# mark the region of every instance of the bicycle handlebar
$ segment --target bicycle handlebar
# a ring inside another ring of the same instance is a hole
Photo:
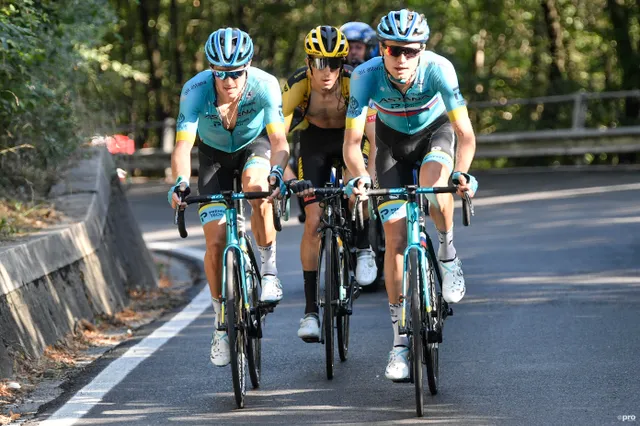
[[[174,222],[178,227],[181,238],[186,238],[188,234],[186,227],[184,215],[185,208],[181,206],[183,202],[188,205],[198,203],[204,203],[214,201],[219,201],[240,200],[244,199],[249,200],[266,198],[270,196],[271,192],[262,191],[258,192],[243,192],[237,193],[230,190],[226,190],[217,194],[192,196],[182,197],[183,192],[177,193],[181,200],[181,204],[176,207],[175,213]],[[280,232],[282,228],[280,218],[281,211],[277,207],[275,202],[272,203],[274,226]]]
[[[458,188],[456,186],[436,187],[419,187],[412,185],[402,188],[369,189],[366,196],[394,195],[407,195],[408,193],[421,194],[456,193]],[[463,226],[469,226],[471,222],[471,217],[475,214],[471,199],[466,192],[462,198],[463,207],[462,212]],[[318,188],[314,191],[321,195],[333,195],[344,192],[344,188]],[[358,214],[360,219],[362,216],[362,210],[360,207]],[[355,210],[351,219],[355,221]],[[359,195],[357,200],[359,202]]]

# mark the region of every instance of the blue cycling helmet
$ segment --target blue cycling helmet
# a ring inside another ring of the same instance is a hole
[[[361,22],[349,22],[342,25],[340,29],[345,35],[348,41],[358,41],[363,43],[368,44],[375,40],[376,33],[368,24]]]
[[[245,32],[237,28],[223,28],[212,33],[209,37],[205,45],[205,53],[208,60],[212,65],[223,67],[235,68],[245,65],[252,59],[254,50],[252,41],[249,35]]]
[[[362,42],[367,46],[365,56],[365,61],[379,55],[379,51],[376,34],[375,30],[367,24],[362,22],[354,22],[356,21],[343,24],[340,28],[349,42]]]
[[[424,43],[428,40],[430,32],[426,19],[424,15],[407,9],[403,9],[399,11],[392,11],[382,18],[377,28],[377,34],[380,39],[401,42],[411,43],[415,42]]]

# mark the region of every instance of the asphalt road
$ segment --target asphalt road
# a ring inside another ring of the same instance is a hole
[[[426,417],[416,419],[413,385],[391,383],[384,378],[384,369],[393,338],[385,292],[362,295],[355,306],[351,324],[351,346],[347,363],[337,361],[335,378],[330,382],[325,375],[323,345],[304,343],[295,335],[305,305],[299,259],[299,240],[302,228],[294,218],[278,237],[278,265],[286,298],[268,319],[263,346],[263,376],[261,389],[248,392],[245,409],[235,409],[229,368],[214,368],[209,362],[209,345],[213,322],[210,308],[133,370],[76,424],[87,425],[322,424],[356,424],[420,423],[532,425],[598,425],[640,421],[640,172],[480,173],[476,214],[469,229],[461,225],[459,210],[456,215],[455,242],[464,267],[468,293],[447,322],[440,352],[440,394],[426,397]],[[129,191],[130,202],[147,241],[168,241],[204,250],[204,242],[195,211],[187,219],[192,228],[191,237],[182,241],[171,223],[172,213],[166,204],[166,186],[156,184],[137,185]],[[127,348],[117,350],[93,368],[40,417],[53,412],[104,367]]]

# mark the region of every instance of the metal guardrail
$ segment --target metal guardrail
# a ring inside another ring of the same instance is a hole
[[[476,158],[525,157],[556,155],[577,155],[586,154],[640,152],[640,126],[627,127],[603,130],[592,129],[527,132],[520,132],[484,135],[477,135]],[[137,169],[143,172],[156,171],[161,171],[170,166],[171,153],[156,148],[144,148],[131,155],[117,154],[116,159],[118,166],[130,170]],[[192,169],[197,172],[198,166],[197,147],[192,150]]]
[[[585,127],[589,100],[640,98],[640,90],[589,93],[581,92],[572,94],[522,99],[501,99],[494,101],[469,103],[469,111],[480,111],[486,108],[499,108],[517,105],[545,105],[572,102],[571,128],[552,130],[501,132],[476,135],[477,141],[476,158],[523,157],[558,155],[579,155],[584,154],[640,152],[640,125],[598,129]],[[134,124],[111,129],[112,132],[132,132],[143,129],[163,129],[162,148],[152,149],[141,149],[131,156],[117,155],[116,160],[121,167],[131,170],[136,169],[143,171],[157,171],[165,169],[170,163],[170,154],[173,148],[175,133],[175,120],[170,117],[161,122],[146,123],[139,125]],[[197,150],[193,149],[192,166],[196,170],[198,165]]]

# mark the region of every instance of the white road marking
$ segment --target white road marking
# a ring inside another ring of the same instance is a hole
[[[103,399],[105,395],[117,385],[143,361],[152,355],[164,344],[179,333],[202,314],[212,304],[209,290],[206,285],[201,292],[180,312],[173,317],[167,322],[111,363],[88,384],[79,391],[63,406],[58,409],[52,416],[40,423],[41,426],[71,426],[78,421]],[[148,245],[150,249],[170,250],[185,256],[191,256],[199,260],[203,259],[205,251],[191,248],[182,248],[175,244],[163,243],[156,245],[152,243]]]

